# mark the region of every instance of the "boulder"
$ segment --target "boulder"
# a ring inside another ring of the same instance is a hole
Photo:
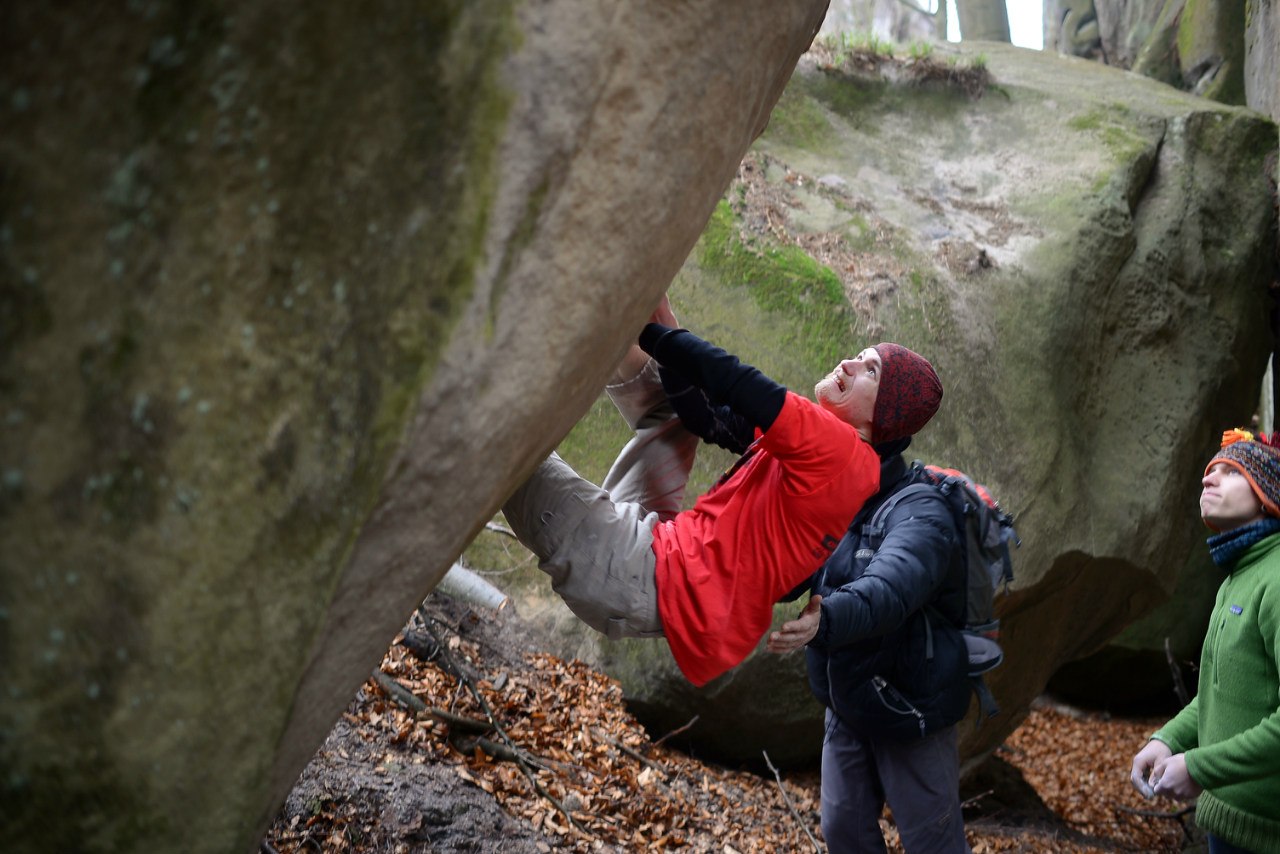
[[[407,617],[508,494],[587,409],[640,323],[674,276],[822,20],[825,1],[704,0],[654,4],[489,0],[384,6],[135,2],[67,8],[22,0],[5,5],[0,72],[0,394],[4,439],[0,468],[0,832],[8,851],[251,851],[295,779]]]
[[[1276,0],[1259,0],[1252,4],[1253,13],[1247,17],[1244,36],[1245,42],[1244,87],[1247,106],[1280,121],[1280,2]]]
[[[963,727],[962,751],[968,759],[983,756],[1017,725],[1055,669],[1096,649],[1172,595],[1202,538],[1196,506],[1200,473],[1222,429],[1249,420],[1269,347],[1267,288],[1275,274],[1274,124],[1249,110],[1224,106],[1099,64],[994,44],[963,45],[953,53],[937,48],[929,62],[812,53],[803,60],[763,134],[671,289],[680,319],[802,391],[840,358],[878,340],[897,340],[931,357],[947,389],[942,410],[908,453],[966,470],[987,484],[1016,517],[1023,544],[1015,555],[1017,581],[1000,605],[1007,661],[988,680],[1003,710],[979,729]],[[813,758],[820,747],[820,707],[806,699],[801,655],[779,661],[759,651],[740,668],[696,692],[681,680],[661,642],[613,642],[560,628],[561,647],[614,673],[656,735],[701,716],[689,733],[701,751],[736,760]],[[601,477],[624,437],[605,403],[560,448],[563,456],[591,476]],[[536,570],[529,570],[517,607],[544,626],[564,626]],[[487,534],[467,557],[482,569],[499,561]],[[716,457],[696,486],[706,488],[726,461]],[[796,614],[798,603],[778,608],[778,621]]]
[[[1242,104],[1274,117],[1270,105],[1280,84],[1274,59],[1280,43],[1275,0],[1244,3],[1221,3],[1210,0],[1046,0],[1044,5],[1046,45],[1063,53],[1094,59],[1116,67],[1125,68],[1225,103]]]

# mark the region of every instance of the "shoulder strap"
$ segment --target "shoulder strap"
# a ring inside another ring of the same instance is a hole
[[[892,511],[902,499],[915,495],[919,495],[936,489],[931,484],[918,482],[909,484],[894,493],[877,508],[870,521],[863,526],[863,535],[872,541],[873,548],[878,548],[885,534],[885,522]]]

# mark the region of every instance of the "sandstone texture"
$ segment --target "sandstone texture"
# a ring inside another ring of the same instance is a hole
[[[251,851],[299,772],[408,616],[519,480],[577,421],[684,259],[821,22],[826,3],[707,0],[630,4],[589,0],[432,2],[384,6],[134,2],[65,7],[18,0],[0,11],[0,463],[0,834],[11,851]]]
[[[966,470],[985,482],[1015,516],[1024,543],[1016,553],[1017,582],[1002,603],[1006,663],[988,679],[1003,712],[980,728],[963,727],[964,756],[979,757],[1002,742],[1059,667],[1093,651],[1183,587],[1203,584],[1203,532],[1196,505],[1200,474],[1223,429],[1249,421],[1270,346],[1267,289],[1275,274],[1274,124],[1252,111],[1221,105],[1101,64],[990,43],[932,55],[937,66],[814,53],[802,62],[761,138],[671,290],[681,320],[803,391],[839,358],[878,340],[899,340],[932,358],[947,389],[942,411],[908,453]],[[696,692],[684,684],[660,643],[602,643],[595,636],[569,633],[561,648],[596,661],[621,679],[635,707],[659,734],[701,716],[691,733],[700,746],[733,758],[804,761],[820,748],[821,709],[807,697],[801,656],[780,661],[758,651],[744,666]],[[561,449],[566,458],[598,477],[622,442],[603,404]],[[532,617],[567,631],[535,570],[525,569],[533,593],[519,605]],[[1203,617],[1213,598],[1187,596],[1186,614]],[[482,540],[470,556],[478,566],[496,560]],[[718,458],[702,475],[704,489],[726,462]],[[976,95],[972,73],[984,69],[990,78]],[[778,621],[795,614],[800,603],[778,608]],[[1168,681],[1161,659],[1152,679]]]

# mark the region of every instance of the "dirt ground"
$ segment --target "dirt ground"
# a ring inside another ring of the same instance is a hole
[[[539,650],[514,613],[473,609],[438,592],[431,595],[386,655],[378,675],[365,683],[300,778],[261,844],[263,852],[507,852],[674,850],[696,852],[826,851],[820,836],[817,773],[760,773],[715,767],[663,746],[664,734],[646,733],[626,711],[620,685],[579,662],[564,662]],[[1190,818],[1168,802],[1146,803],[1128,786],[1124,766],[1156,722],[1114,720],[1045,703],[963,787],[967,833],[974,851],[1170,852],[1191,841]],[[890,814],[882,822],[891,851],[900,851]]]

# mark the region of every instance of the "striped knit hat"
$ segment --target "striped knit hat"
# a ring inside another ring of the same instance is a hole
[[[1256,435],[1248,431],[1238,428],[1223,432],[1221,448],[1206,466],[1205,473],[1215,464],[1223,463],[1241,472],[1247,480],[1266,513],[1273,517],[1280,517],[1280,433]]]
[[[882,370],[873,411],[872,430],[872,441],[878,444],[914,434],[926,425],[939,408],[943,392],[939,378],[930,363],[920,355],[901,345],[881,342],[874,347],[881,360]]]

